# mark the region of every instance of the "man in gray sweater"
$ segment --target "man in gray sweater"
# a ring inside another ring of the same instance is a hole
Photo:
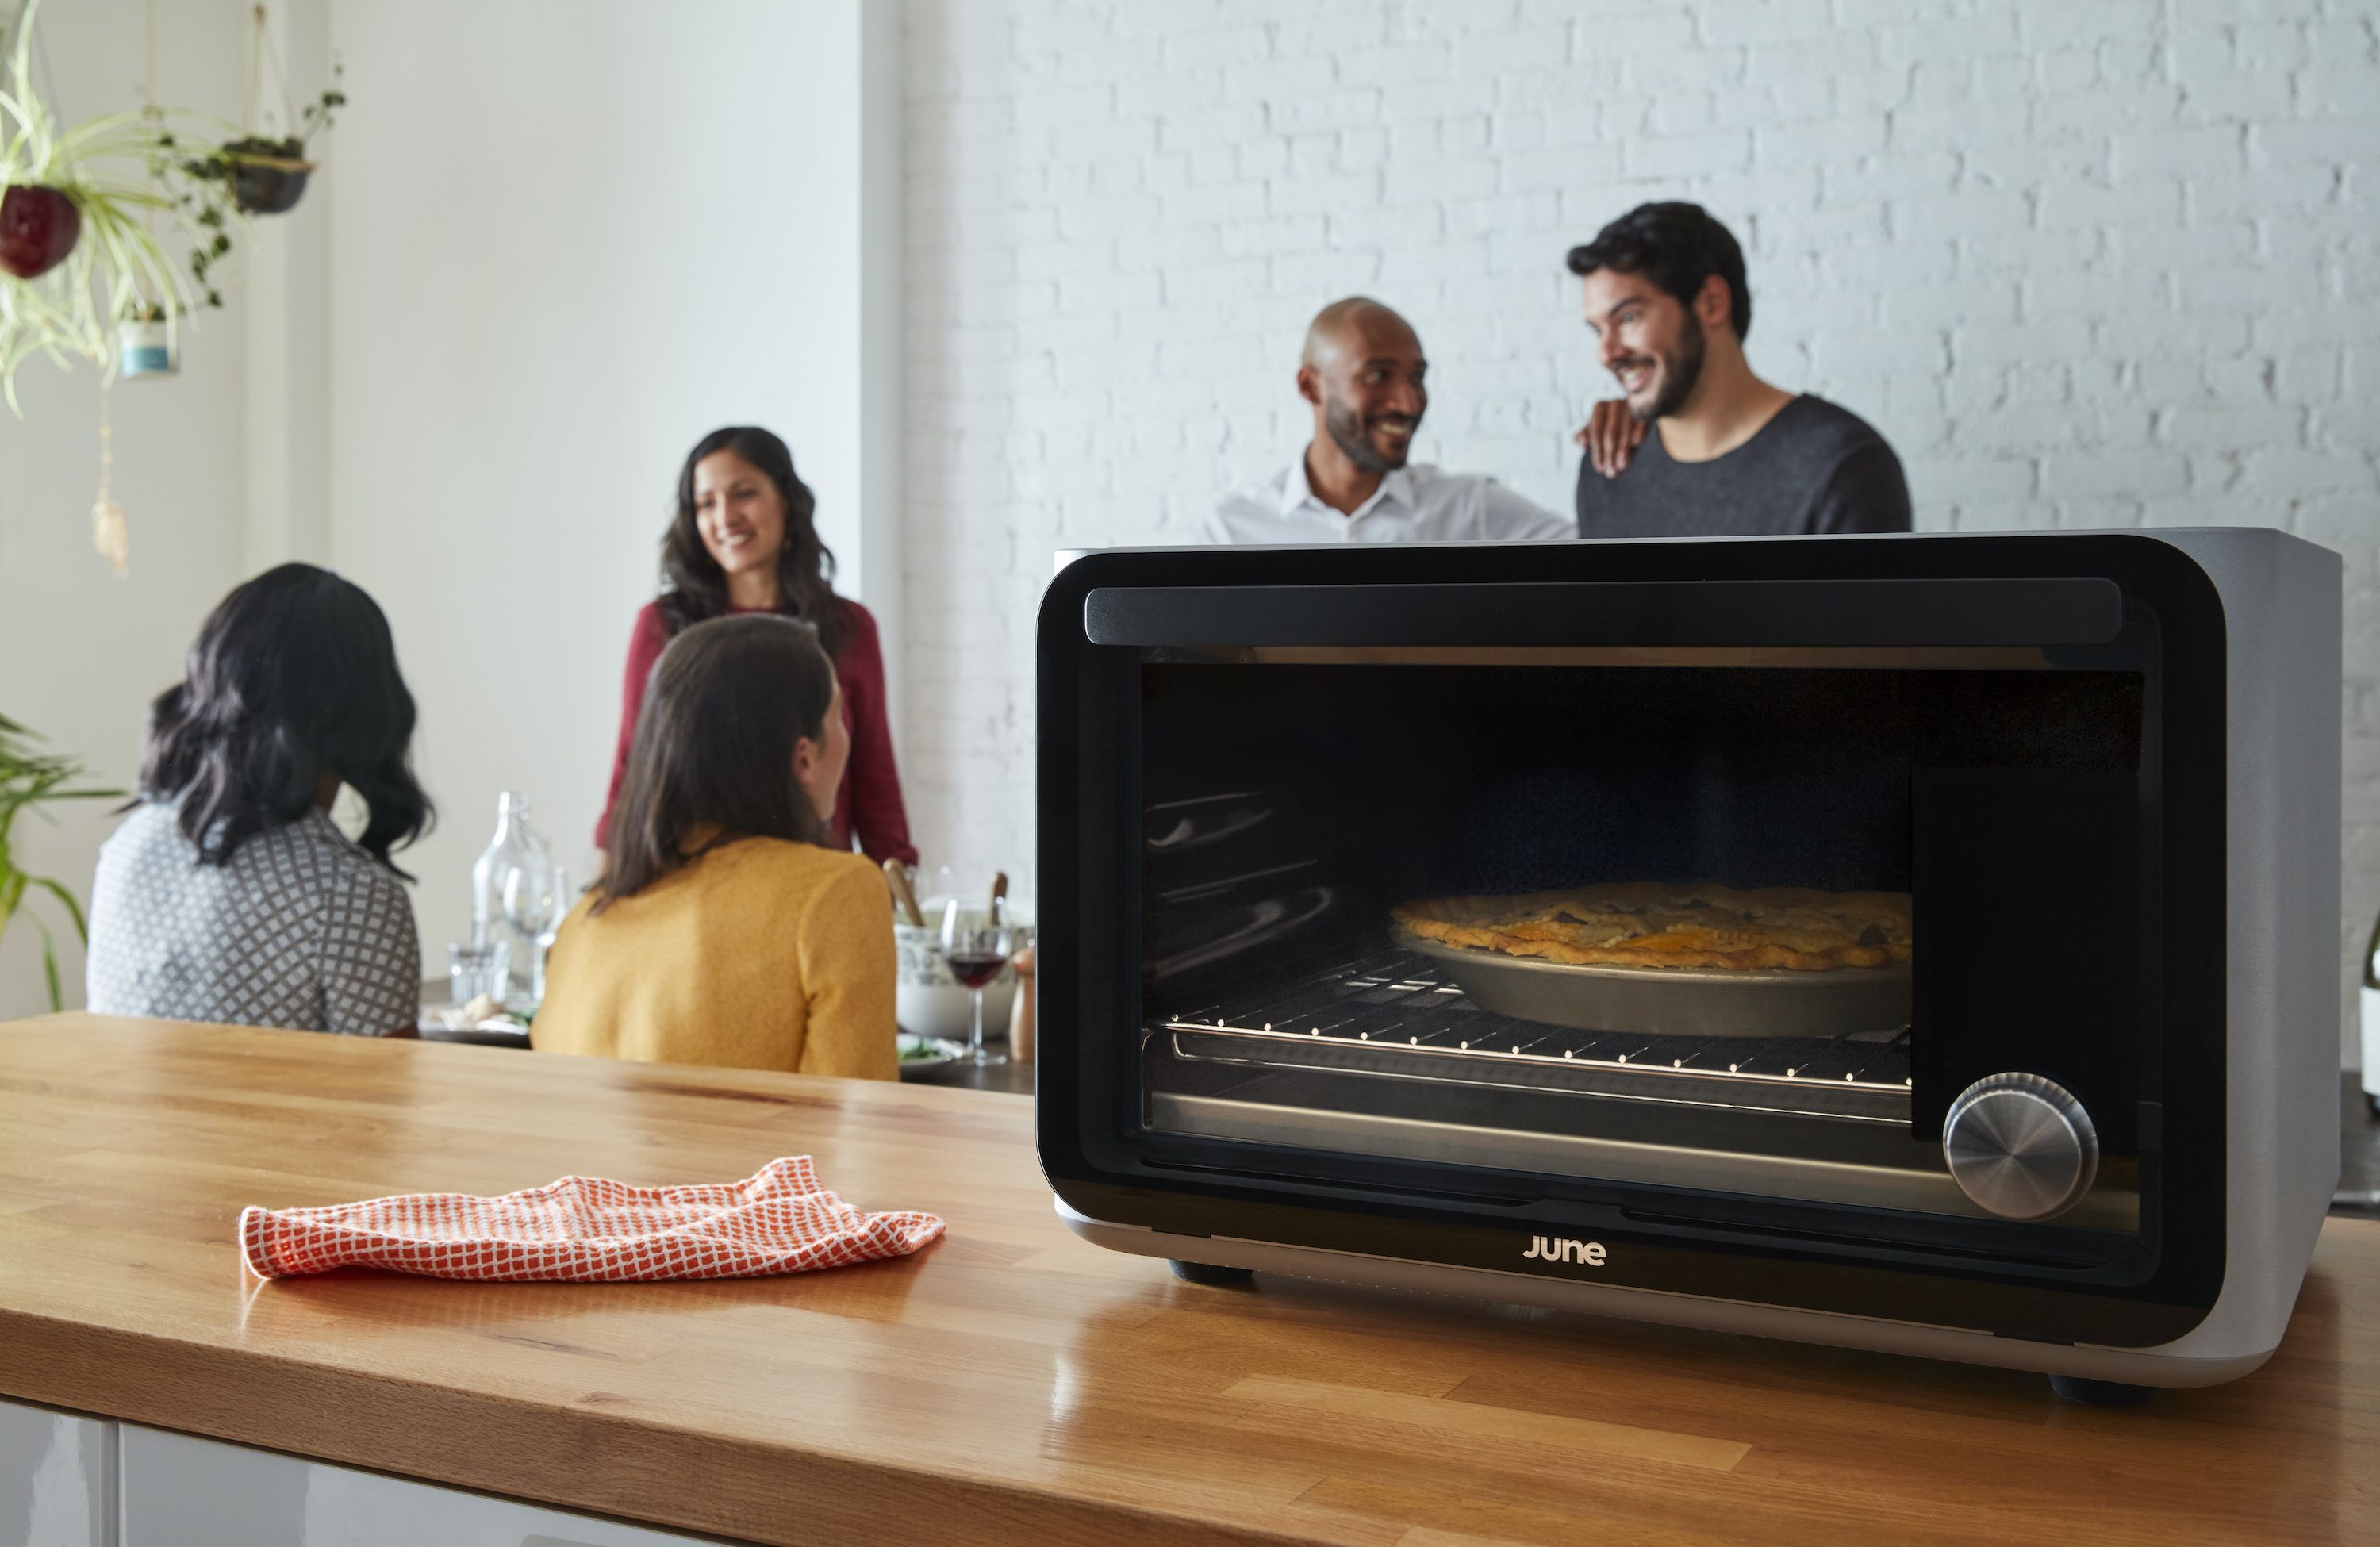
[[[1583,278],[1585,321],[1626,396],[1599,404],[1577,440],[1585,449],[1575,500],[1579,535],[1588,538],[1908,531],[1912,524],[1910,500],[1900,460],[1879,433],[1859,417],[1814,395],[1787,393],[1753,373],[1742,349],[1752,313],[1741,248],[1724,225],[1692,202],[1647,203],[1621,217],[1567,256],[1570,270]]]

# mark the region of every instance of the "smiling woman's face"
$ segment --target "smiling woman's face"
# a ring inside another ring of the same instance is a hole
[[[707,551],[728,577],[752,570],[772,573],[784,542],[785,514],[783,503],[773,482],[757,468],[732,450],[721,450],[702,458],[696,466],[693,481],[695,516],[698,533]]]

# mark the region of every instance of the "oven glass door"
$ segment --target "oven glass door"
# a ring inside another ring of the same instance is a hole
[[[2135,630],[2098,646],[1730,647],[1223,645],[1137,651],[1139,1125],[1150,1143],[1218,1163],[1260,1151],[1274,1173],[1349,1175],[1348,1162],[1392,1163],[1436,1175],[1674,1189],[1675,1196],[1855,1210],[2013,1228],[2052,1258],[2061,1238],[2136,1236],[2144,1214],[2139,1111],[2155,1054],[2155,754],[2148,646]],[[2090,1174],[2045,1193],[1962,1186],[1945,1157],[1944,1115],[1975,1082],[2007,1073],[2048,1081],[2075,1099],[2096,1145]]]

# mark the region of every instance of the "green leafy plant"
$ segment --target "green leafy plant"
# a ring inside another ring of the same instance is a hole
[[[19,813],[29,810],[52,821],[42,805],[56,800],[120,798],[124,792],[115,789],[62,787],[83,777],[83,767],[71,758],[37,753],[33,744],[42,738],[5,715],[0,715],[0,939],[32,890],[46,892],[64,909],[79,940],[88,944],[88,930],[84,913],[71,892],[55,879],[28,874],[15,863],[12,838],[13,823]],[[42,958],[50,1003],[54,1011],[64,1007],[53,931],[37,914],[27,913],[42,937]]]
[[[314,164],[307,159],[308,141],[332,127],[334,112],[347,102],[342,89],[343,67],[334,64],[333,84],[298,114],[296,133],[284,137],[244,135],[181,163],[180,170],[199,187],[182,201],[196,213],[199,224],[221,229],[224,194],[239,213],[250,214],[285,213],[299,201]],[[193,253],[193,263],[201,285],[212,259],[221,255],[201,250]]]
[[[164,122],[163,111],[152,107],[148,112],[154,124],[152,178],[159,184],[172,183],[179,223],[193,239],[188,261],[194,295],[208,309],[220,309],[224,301],[209,272],[232,253],[232,230],[244,225],[243,213],[235,195],[234,169],[226,149],[200,143],[189,145]]]
[[[223,222],[206,224],[181,191],[160,179],[176,164],[176,152],[198,149],[212,155],[218,148],[192,128],[172,128],[166,111],[154,107],[98,117],[63,130],[31,85],[30,48],[40,0],[27,0],[10,57],[6,90],[0,90],[0,187],[12,198],[66,201],[79,222],[79,237],[67,222],[71,251],[30,277],[0,272],[0,396],[21,415],[15,391],[16,370],[38,354],[66,368],[73,359],[87,359],[103,372],[114,369],[115,326],[154,309],[170,323],[208,292],[170,258],[151,222],[158,216],[219,260],[231,246]]]

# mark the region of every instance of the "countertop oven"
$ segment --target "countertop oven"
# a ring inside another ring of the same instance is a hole
[[[2340,569],[2336,554],[2271,530],[1099,552],[1061,569],[1039,618],[1040,1151],[1064,1217],[1090,1238],[1208,1277],[1277,1270],[2040,1370],[2077,1395],[2216,1382],[2252,1370],[2277,1343],[2336,1176]]]

